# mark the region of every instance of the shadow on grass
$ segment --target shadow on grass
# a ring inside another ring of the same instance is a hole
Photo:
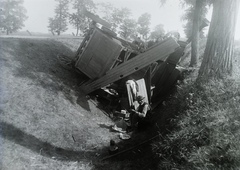
[[[100,170],[109,169],[108,164],[112,165],[116,164],[122,168],[110,168],[114,169],[118,169],[145,170],[153,170],[157,169],[158,164],[154,155],[152,152],[152,149],[151,142],[145,142],[146,138],[149,138],[145,136],[151,136],[145,133],[147,133],[148,132],[142,133],[143,132],[138,132],[138,134],[136,134],[132,135],[132,138],[127,140],[121,140],[117,145],[119,148],[118,154],[117,152],[116,155],[106,155],[102,158],[101,159],[102,164],[96,164],[95,167]]]
[[[154,122],[153,122],[152,126],[148,127],[145,129],[134,131],[131,135],[131,139],[126,140],[122,140],[116,144],[120,147],[119,152],[122,152],[110,158],[108,154],[103,159],[103,161],[109,162],[112,164],[119,162],[130,161],[131,163],[130,165],[133,170],[137,169],[152,170],[158,169],[159,161],[158,155],[154,152],[152,148],[153,142],[157,142],[164,139],[162,138],[171,131],[170,121],[174,116],[176,112],[170,112],[173,110],[166,110],[166,108],[160,105],[155,108],[153,118]],[[98,124],[102,128],[108,128],[110,127],[104,124]],[[102,169],[107,168],[107,166],[98,166]]]
[[[55,146],[47,142],[42,141],[34,136],[30,134],[25,133],[20,129],[8,123],[4,122],[0,122],[0,135],[4,138],[8,140],[24,147],[31,150],[37,154],[39,154],[45,157],[48,157],[55,160],[64,161],[87,161],[91,160],[95,168],[99,170],[104,169],[108,169],[110,165],[114,169],[113,165],[117,165],[123,167],[118,169],[124,169],[124,167],[131,167],[132,170],[147,166],[149,170],[150,163],[149,165],[145,165],[141,158],[146,157],[144,152],[149,149],[150,145],[144,145],[141,147],[127,152],[106,160],[100,160],[104,157],[95,157],[99,152],[103,152],[100,147],[99,150],[91,151],[85,151],[83,150],[79,151],[75,151],[58,147]],[[121,141],[122,144],[126,145],[126,141]],[[107,153],[107,147],[105,151]],[[109,156],[108,154],[104,156]],[[149,160],[151,158],[148,156]],[[127,163],[127,165],[123,164]]]
[[[138,138],[127,140],[123,140],[119,143],[116,144],[120,147],[119,153],[120,152],[124,152],[119,155],[108,158],[106,157],[111,156],[107,153],[108,148],[98,148],[98,150],[91,151],[87,151],[83,150],[78,151],[57,147],[47,142],[43,141],[36,137],[30,134],[28,134],[20,129],[8,123],[4,122],[0,122],[0,135],[4,138],[8,140],[24,147],[31,150],[37,154],[56,160],[63,161],[83,161],[83,162],[91,160],[96,170],[102,170],[109,169],[109,165],[112,169],[116,169],[112,166],[117,164],[119,170],[121,169],[130,168],[133,170],[144,169],[155,170],[157,167],[157,163],[154,158],[151,152],[151,146],[149,142],[137,147],[132,149],[131,148],[140,143],[142,143],[142,137],[144,136],[149,132],[142,133]],[[109,128],[108,126],[103,124],[98,124],[102,128]],[[96,157],[96,154],[100,154],[98,153],[102,153],[100,157]],[[149,134],[146,136],[151,136]],[[127,150],[126,152],[122,151]]]
[[[68,100],[73,104],[75,104],[73,94],[77,96],[85,96],[79,87],[82,82],[86,80],[86,76],[81,75],[77,73],[74,69],[67,69],[62,66],[59,61],[57,57],[59,55],[63,55],[69,57],[70,61],[74,58],[75,52],[73,51],[61,42],[49,39],[24,39],[13,38],[9,39],[2,39],[1,41],[2,46],[0,50],[3,50],[6,54],[8,53],[15,57],[13,63],[15,60],[19,62],[21,66],[17,66],[14,72],[15,76],[22,77],[26,77],[33,80],[35,84],[40,86],[52,92],[58,93],[60,90]],[[78,104],[90,112],[90,109],[86,98],[81,97],[81,100],[78,100],[77,104]],[[9,67],[13,67],[11,62],[5,64]]]
[[[104,128],[109,130],[109,132],[113,132],[112,125],[100,124],[98,124],[100,128]]]
[[[74,161],[87,160],[87,158],[93,158],[97,152],[93,151],[75,151],[56,147],[47,142],[42,141],[34,136],[30,134],[28,134],[24,132],[20,129],[12,125],[5,122],[0,122],[0,135],[1,135],[6,139],[11,141],[22,146],[31,150],[43,156],[53,158],[59,160],[70,161]]]

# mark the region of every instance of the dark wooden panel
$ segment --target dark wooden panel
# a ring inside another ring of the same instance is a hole
[[[84,92],[89,93],[95,91],[95,90],[107,85],[118,80],[127,76],[147,66],[156,61],[160,60],[164,61],[170,54],[174,52],[177,47],[179,47],[179,46],[174,39],[170,38],[160,43],[156,46],[145,52],[140,54],[133,58],[110,70],[102,77],[96,80],[89,83],[90,82],[88,82],[81,86]]]
[[[175,52],[170,55],[166,61],[169,63],[174,64],[174,65],[178,64],[180,59],[181,59],[182,56],[183,58],[185,48],[187,44],[186,42],[182,41],[178,41],[178,43],[180,46]]]
[[[155,72],[151,79],[151,85],[154,85],[155,86],[159,81],[165,70],[167,66],[167,63],[165,62],[161,62],[163,63],[160,63],[157,67]]]
[[[153,103],[152,105],[152,109],[153,109],[159,105],[164,100],[167,94],[168,95],[171,91],[171,90],[174,86],[179,76],[180,72],[178,69],[174,69],[169,76],[162,85],[157,94],[155,94],[154,98],[152,98]]]
[[[151,70],[152,72],[151,66],[150,66],[147,71],[145,75],[144,74],[145,85],[146,83],[146,88],[148,99],[148,103],[151,104]]]
[[[166,87],[164,86],[169,86],[168,81],[168,80],[172,74],[173,70],[174,72],[175,66],[175,65],[164,62],[166,63],[162,65],[163,69],[159,69],[161,70],[161,74],[157,74],[159,75],[158,80],[155,84],[154,83],[155,87],[153,91],[152,101],[153,103],[157,100],[164,90],[162,90]]]
[[[100,77],[106,73],[112,66],[113,65],[120,54],[122,47],[122,46],[111,38],[107,36],[99,30],[95,29],[87,45],[76,63],[75,66],[77,68],[82,72],[88,76],[89,78],[94,79]]]

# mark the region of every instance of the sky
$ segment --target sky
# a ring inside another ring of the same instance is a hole
[[[179,31],[182,37],[184,37],[183,29],[182,27],[183,23],[181,21],[181,17],[183,10],[178,4],[176,0],[172,0],[163,7],[160,6],[159,0],[94,0],[95,3],[106,2],[110,2],[116,7],[125,7],[129,8],[132,12],[132,18],[136,19],[142,14],[147,12],[147,13],[151,14],[151,28],[159,24],[163,24],[166,32],[174,30]],[[22,29],[23,31],[28,30],[31,32],[35,32],[48,33],[48,18],[54,16],[54,11],[56,3],[54,0],[24,0],[24,6],[27,11],[28,18],[25,22],[25,27]],[[240,39],[240,11],[239,14],[236,30],[236,39]],[[72,34],[71,33],[76,31],[69,26],[69,30],[64,33]],[[209,14],[208,19],[212,18]]]

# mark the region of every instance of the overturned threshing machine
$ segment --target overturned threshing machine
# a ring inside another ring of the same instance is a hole
[[[183,53],[186,43],[182,41],[177,41],[173,38],[168,38],[143,51],[140,51],[137,45],[117,37],[115,33],[110,30],[110,24],[96,16],[88,12],[87,11],[87,16],[93,20],[93,23],[84,39],[83,40],[76,54],[75,61],[75,68],[82,73],[84,73],[89,79],[82,84],[81,88],[86,94],[93,93],[109,101],[107,105],[110,107],[116,107],[119,105],[120,109],[127,109],[133,102],[136,95],[143,95],[146,101],[150,103],[154,108],[161,103],[172,87],[176,82],[181,72],[176,67]],[[102,24],[101,28],[97,27],[96,24]],[[117,104],[113,102],[117,100]]]

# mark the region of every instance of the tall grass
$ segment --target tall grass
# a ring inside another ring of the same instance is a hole
[[[159,169],[199,169],[203,170],[222,169],[240,169],[240,105],[240,83],[234,80],[229,79],[222,81],[213,81],[204,85],[197,85],[193,82],[189,82],[183,85],[178,89],[178,93],[169,101],[168,105],[174,105],[176,114],[177,116],[170,121],[175,129],[158,141],[153,144],[153,150],[159,158]]]

